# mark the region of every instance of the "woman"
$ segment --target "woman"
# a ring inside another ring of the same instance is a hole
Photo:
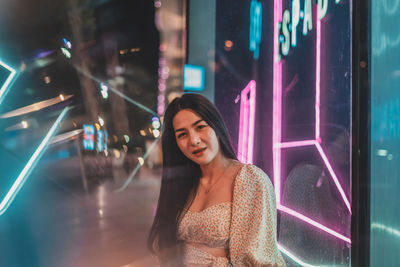
[[[168,107],[165,113],[162,139],[163,165],[162,182],[156,215],[149,235],[148,244],[151,251],[156,254],[162,266],[286,266],[277,248],[276,239],[276,209],[274,191],[270,180],[263,171],[252,165],[244,165],[237,161],[230,142],[225,124],[215,106],[204,97],[196,94],[186,94],[174,100]]]

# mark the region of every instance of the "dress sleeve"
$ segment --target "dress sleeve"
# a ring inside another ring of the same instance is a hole
[[[230,255],[230,260],[234,267],[255,266],[260,266],[277,267],[286,266],[281,254],[277,248],[276,231],[276,206],[274,190],[271,182],[266,174],[260,169],[253,165],[245,165],[236,178],[234,185],[233,196],[233,203],[229,245]]]

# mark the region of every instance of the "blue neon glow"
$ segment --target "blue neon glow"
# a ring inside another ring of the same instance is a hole
[[[0,59],[0,66],[10,72],[9,76],[7,78],[3,84],[0,89],[0,105],[5,97],[9,90],[11,86],[10,86],[14,79],[17,74],[17,71],[13,68],[2,61]]]
[[[83,125],[83,129],[84,133],[83,138],[83,145],[84,149],[89,150],[94,150],[94,141],[95,129],[93,125]]]
[[[108,150],[108,143],[107,145],[108,139],[108,134],[107,130],[104,130],[104,135],[103,142],[104,140],[103,146],[103,150],[106,151]]]
[[[62,38],[63,42],[66,48],[67,47],[69,49],[73,48],[72,47],[72,46],[71,42],[66,39],[67,38]]]
[[[185,90],[198,91],[202,91],[204,88],[204,83],[205,85],[204,78],[204,68],[200,66],[190,65],[186,64],[184,65],[183,86]]]
[[[262,26],[262,3],[257,1],[258,0],[253,0],[251,1],[250,12],[250,31],[249,46],[249,50],[253,52],[253,58],[258,60],[259,56],[259,47],[261,42]]]
[[[29,175],[40,158],[45,150],[51,139],[55,134],[58,128],[58,127],[65,117],[67,113],[70,109],[70,107],[65,107],[60,114],[44,138],[23,169],[14,182],[4,198],[0,204],[0,215],[2,215],[8,208],[11,204],[15,197],[26,181]]]
[[[98,130],[97,133],[97,141],[96,148],[98,152],[102,152],[104,149],[104,142],[105,142],[104,138],[105,136],[103,131],[102,130]]]

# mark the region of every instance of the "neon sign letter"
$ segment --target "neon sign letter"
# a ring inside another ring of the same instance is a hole
[[[252,0],[250,10],[250,37],[249,48],[253,53],[253,57],[254,59],[258,59],[259,55],[259,46],[261,42],[262,24],[262,3],[255,0]]]
[[[318,19],[323,19],[326,15],[328,7],[328,0],[318,0]]]
[[[312,16],[312,9],[311,0],[305,0],[304,5],[304,12],[303,31],[303,35],[307,35],[309,30],[310,31],[311,31],[313,27]]]
[[[300,0],[293,0],[292,3],[292,34],[291,43],[294,48],[297,44],[297,27],[299,23],[300,19]]]
[[[284,36],[284,40],[281,46],[282,54],[286,56],[287,55],[288,55],[290,47],[290,34],[288,26],[290,22],[290,12],[287,10],[285,10],[283,14],[282,23],[282,32]]]

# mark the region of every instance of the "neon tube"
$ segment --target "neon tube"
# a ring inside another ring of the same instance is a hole
[[[282,0],[274,0],[274,44],[273,67],[273,144],[281,143],[281,132],[282,116],[281,112],[282,108],[282,63],[280,62],[279,49],[279,29],[280,21],[282,21]],[[280,181],[281,177],[281,150],[278,148],[273,148],[274,183],[276,198],[277,203],[280,203],[280,191],[281,185]]]
[[[239,130],[238,153],[238,158],[241,162],[246,163],[253,163],[254,132],[255,122],[255,116],[256,94],[256,84],[254,80],[253,80],[242,90],[241,95],[240,113]]]
[[[274,144],[274,148],[288,148],[295,147],[310,146],[315,145],[316,141],[314,140],[306,140],[302,141],[286,142],[280,143],[276,143]]]
[[[282,211],[295,217],[309,224],[326,232],[350,244],[351,244],[351,239],[317,222],[302,214],[282,205],[278,205],[277,208]]]
[[[345,204],[351,215],[351,212],[352,214],[350,202],[348,200],[341,185],[340,184],[334,171],[329,161],[320,144],[319,143],[315,143],[316,147],[320,154],[331,176],[334,181],[337,188],[338,189]]]
[[[248,151],[247,155],[248,163],[252,164],[253,162],[254,139],[255,118],[256,106],[256,83],[253,79],[250,83],[250,101],[249,106],[250,110],[249,119],[249,128],[248,145]]]
[[[316,90],[315,115],[316,119],[315,134],[315,138],[319,144],[320,142],[321,144],[320,129],[320,87],[321,65],[321,23],[320,19],[317,19],[316,40],[316,83],[315,88],[316,86]]]
[[[282,64],[279,55],[279,23],[282,19],[282,4],[281,0],[274,0],[274,23],[275,27],[274,38],[274,50],[273,73],[273,156],[274,182],[276,198],[276,202],[279,209],[308,223],[332,235],[351,244],[350,238],[346,237],[335,231],[285,206],[281,205],[281,170],[282,166],[281,149],[286,148],[299,147],[315,145],[335,184],[347,208],[351,215],[351,206],[345,194],[329,161],[320,144],[321,143],[320,130],[321,125],[320,120],[320,108],[321,104],[320,100],[321,86],[321,29],[322,27],[320,19],[317,19],[316,40],[316,78],[315,85],[316,89],[315,104],[315,140],[309,140],[286,142],[281,142],[282,126]]]
[[[70,107],[65,107],[60,114],[40,144],[27,163],[13,184],[0,204],[0,215],[2,215],[8,208],[14,199],[15,197],[26,181],[29,175],[38,161],[42,155],[45,149],[55,134],[58,127],[65,117],[67,113],[70,109]]]
[[[303,261],[296,256],[286,248],[280,244],[278,243],[277,245],[279,250],[287,256],[292,260],[296,262],[298,264],[302,266],[309,267],[319,267],[315,265],[308,264]]]
[[[0,104],[6,95],[9,89],[10,89],[10,85],[17,73],[17,71],[5,63],[1,61],[0,60],[0,65],[9,71],[10,71],[10,75],[7,78],[3,85],[1,86],[0,91]]]

